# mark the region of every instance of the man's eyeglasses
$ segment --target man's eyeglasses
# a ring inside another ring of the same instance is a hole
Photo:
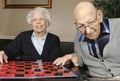
[[[77,24],[76,22],[77,29],[82,30],[80,31],[84,31],[86,28],[87,27],[91,28],[91,27],[95,26],[95,25],[97,21],[97,12],[96,15],[95,20],[86,21],[88,22],[85,24]]]

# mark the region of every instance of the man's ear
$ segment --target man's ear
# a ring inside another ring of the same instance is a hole
[[[97,13],[98,21],[101,23],[103,20],[103,11],[102,10],[98,10]]]

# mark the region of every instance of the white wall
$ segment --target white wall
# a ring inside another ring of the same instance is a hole
[[[75,28],[73,16],[73,10],[76,4],[82,0],[51,0],[53,1],[52,4],[52,8],[50,9],[48,9],[52,17],[52,23],[48,29],[48,31],[57,35],[60,37],[61,41],[74,41]],[[0,38],[7,39],[12,39],[21,32],[26,30],[30,30],[31,28],[31,26],[26,23],[26,16],[29,10],[32,10],[30,9],[3,9],[2,6],[2,2],[0,1],[1,2],[0,7]]]

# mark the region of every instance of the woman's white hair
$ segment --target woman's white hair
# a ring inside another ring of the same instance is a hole
[[[46,8],[37,7],[33,9],[34,10],[29,11],[26,17],[27,17],[27,23],[30,24],[32,23],[32,17],[35,12],[39,12],[43,14],[46,20],[48,20],[48,24],[52,23],[51,22],[50,14]]]

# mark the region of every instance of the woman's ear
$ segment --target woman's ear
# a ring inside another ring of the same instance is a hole
[[[46,20],[46,26],[48,27],[50,25],[49,20]]]
[[[98,21],[101,23],[103,20],[103,11],[102,10],[98,10],[97,13]]]

